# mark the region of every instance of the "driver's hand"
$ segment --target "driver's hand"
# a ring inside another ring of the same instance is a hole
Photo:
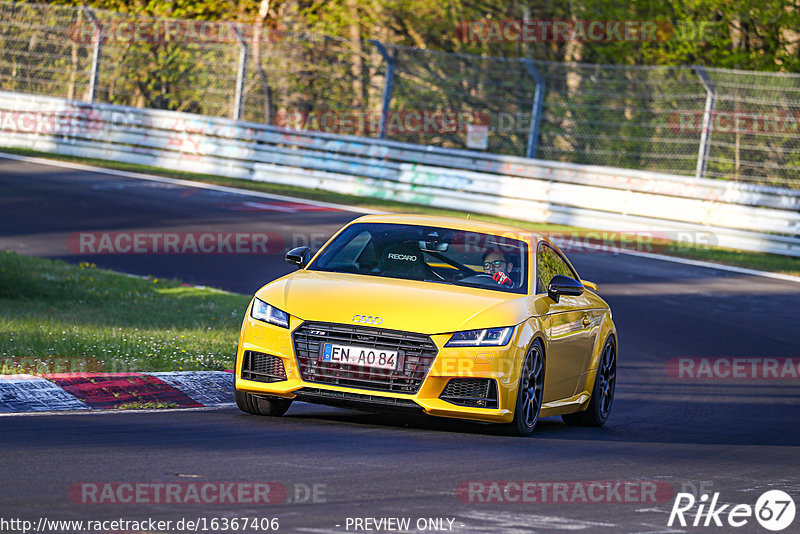
[[[513,288],[513,282],[503,271],[499,271],[492,276],[493,280],[497,282],[501,286],[505,285]]]

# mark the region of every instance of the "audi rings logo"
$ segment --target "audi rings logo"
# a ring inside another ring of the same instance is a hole
[[[383,321],[381,317],[373,316],[358,315],[354,315],[352,319],[353,322],[367,324],[378,325],[382,323]]]

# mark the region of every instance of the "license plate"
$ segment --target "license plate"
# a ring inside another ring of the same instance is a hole
[[[397,351],[384,350],[380,349],[338,344],[325,343],[321,355],[321,360],[325,362],[329,362],[389,370],[395,370],[400,368],[401,354]]]

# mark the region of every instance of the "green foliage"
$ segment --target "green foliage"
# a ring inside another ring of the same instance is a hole
[[[253,17],[258,8],[257,2],[251,1],[239,2],[232,0],[92,0],[88,1],[76,0],[55,0],[49,3],[64,5],[87,5],[94,8],[110,10],[128,14],[162,17],[183,18],[202,20],[239,20],[249,17]]]
[[[231,369],[239,328],[249,297],[212,290],[186,287],[175,281],[154,278],[140,279],[96,268],[93,264],[70,265],[63,262],[0,252],[0,373],[71,371],[79,370],[128,371],[209,370]]]
[[[270,0],[267,21],[295,31],[309,32],[350,39],[357,35],[364,39],[375,38],[398,44],[434,49],[547,60],[574,60],[603,63],[667,65],[694,64],[744,69],[795,72],[800,70],[800,7],[795,0],[671,0],[667,2],[636,0],[620,4],[603,0],[579,0],[567,3],[555,0],[536,1],[480,0],[475,1],[453,0],[432,1],[428,0]],[[634,20],[659,22],[659,39],[653,42],[608,42],[576,43],[466,42],[458,27],[470,21],[524,20]],[[237,2],[230,0],[92,0],[56,0],[56,4],[78,5],[83,4],[130,14],[208,20],[255,21],[260,0]]]

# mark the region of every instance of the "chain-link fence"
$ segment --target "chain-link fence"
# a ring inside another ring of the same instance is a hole
[[[454,148],[463,148],[567,162],[623,167],[779,185],[800,187],[800,75],[738,71],[693,67],[641,67],[561,63],[455,54],[363,41],[276,31],[268,27],[230,23],[141,18],[115,12],[60,6],[0,2],[0,89],[74,99],[230,117],[296,129],[318,130]]]
[[[323,129],[331,132],[361,135],[377,135],[376,129],[369,130],[369,123],[356,121],[361,117],[374,119],[380,115],[386,67],[377,48],[369,43],[358,42],[357,46],[343,39],[314,35],[282,33],[262,35],[264,39],[248,39],[249,65],[242,118],[246,120],[299,129]],[[256,36],[260,32],[248,31]]]
[[[708,162],[706,175],[713,177],[722,177],[767,183],[787,183],[800,188],[800,75],[741,71],[720,69],[708,69],[708,75],[716,98],[712,116],[714,125],[709,136]]]
[[[85,14],[78,9],[11,3],[0,3],[0,87],[5,90],[57,96],[71,99],[86,100],[89,96],[88,92],[91,67],[92,43],[83,43],[70,39],[68,29],[85,21]]]
[[[677,113],[688,112],[693,118],[704,110],[705,92],[696,74],[689,68],[644,68],[601,65],[550,64],[537,64],[545,77],[547,87],[538,156],[547,159],[580,163],[655,170],[680,174],[694,174],[701,133],[691,128],[684,132],[676,132],[671,118]]]

